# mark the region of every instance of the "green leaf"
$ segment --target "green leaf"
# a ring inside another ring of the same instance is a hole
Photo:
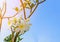
[[[22,40],[24,38],[19,37],[21,36],[19,35],[16,42],[18,42]]]
[[[11,33],[10,35],[4,38],[4,42],[11,42],[12,37]]]

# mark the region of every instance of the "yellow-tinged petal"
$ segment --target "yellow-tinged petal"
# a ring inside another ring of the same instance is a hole
[[[17,18],[14,18],[13,21],[13,23],[16,23],[17,22]]]
[[[18,19],[16,18],[12,19],[16,21]]]
[[[10,26],[11,25],[11,21],[9,19],[8,21],[8,25]]]

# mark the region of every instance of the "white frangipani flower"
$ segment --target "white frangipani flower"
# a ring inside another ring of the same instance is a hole
[[[10,28],[14,28],[12,29],[16,32],[19,32],[20,30],[20,34],[24,34],[27,30],[28,31],[31,25],[29,22],[31,20],[29,18],[25,19],[24,20],[21,16],[20,18],[14,18],[11,23],[8,24],[11,24]]]

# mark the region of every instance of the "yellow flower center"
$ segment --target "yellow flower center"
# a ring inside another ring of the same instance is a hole
[[[19,27],[21,30],[25,28],[25,25],[23,24],[22,23]]]

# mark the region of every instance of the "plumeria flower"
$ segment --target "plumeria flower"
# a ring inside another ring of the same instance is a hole
[[[29,18],[25,19],[24,20],[21,16],[20,18],[15,18],[7,23],[12,26],[9,27],[14,29],[13,30],[13,31],[18,32],[20,31],[20,34],[24,34],[27,30],[28,31],[31,25],[29,22],[31,20]],[[11,23],[11,21],[12,21],[12,22]]]
[[[16,28],[19,28],[21,32],[22,35],[24,32],[24,31],[28,31],[31,25],[32,24],[30,24],[25,20],[20,20],[20,25]]]

